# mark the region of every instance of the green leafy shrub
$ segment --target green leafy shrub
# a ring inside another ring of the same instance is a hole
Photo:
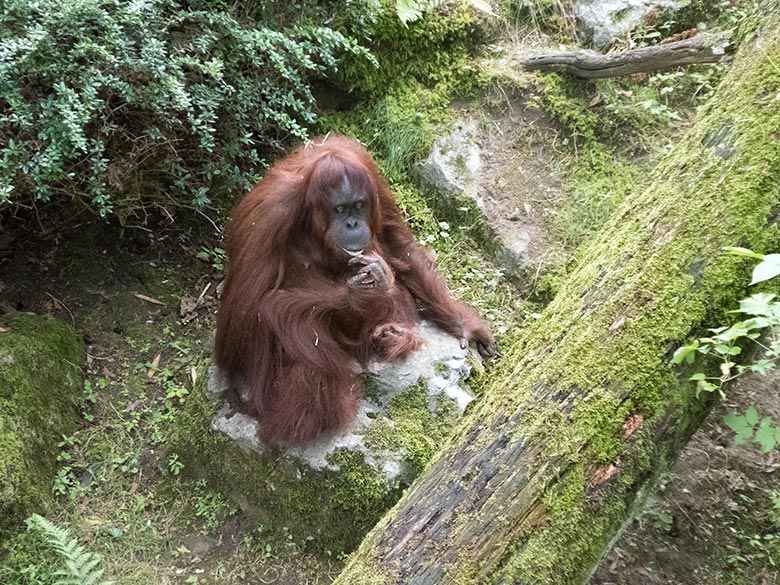
[[[7,0],[0,11],[0,144],[6,145],[0,158],[0,207],[28,205],[69,197],[82,201],[102,215],[116,213],[122,220],[150,201],[204,206],[214,188],[242,192],[255,180],[265,163],[263,156],[287,138],[304,138],[315,117],[308,77],[335,71],[339,54],[347,52],[371,69],[371,56],[353,40],[328,27],[299,24],[281,31],[265,27],[252,28],[239,22],[224,3],[203,0],[181,3],[170,0],[136,0],[124,3],[105,0]]]

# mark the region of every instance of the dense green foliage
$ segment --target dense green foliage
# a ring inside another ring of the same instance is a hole
[[[303,138],[316,115],[308,77],[336,70],[336,57],[346,51],[373,68],[367,51],[333,28],[296,23],[282,31],[241,23],[225,4],[205,1],[141,0],[119,3],[106,0],[8,0],[0,13],[0,143],[7,144],[0,159],[0,206],[27,205],[67,196],[83,200],[102,215],[114,212],[123,217],[139,208],[141,199],[175,201],[196,206],[206,205],[213,186],[243,191],[264,167],[263,155],[288,137]]]
[[[698,355],[714,357],[719,366],[719,375],[708,375],[703,371],[698,371],[688,378],[696,383],[698,392],[719,392],[723,397],[726,384],[748,372],[753,372],[763,375],[775,368],[780,360],[780,303],[776,300],[777,294],[759,292],[739,301],[739,310],[733,311],[749,316],[731,325],[709,329],[709,335],[695,339],[690,343],[677,349],[672,360],[673,364],[693,363]],[[759,423],[759,413],[753,406],[743,414],[731,413],[724,418],[726,424],[736,432],[735,443],[740,444],[749,439],[760,445],[762,451],[767,452],[780,445],[780,426],[774,425],[771,417],[763,417]],[[744,248],[730,247],[726,249],[736,255],[761,260],[754,269],[751,285],[766,281],[780,275],[780,254],[759,254]],[[743,349],[754,344],[759,351],[759,357],[740,365],[736,360],[743,354]]]
[[[442,5],[437,11],[428,13],[421,19],[406,25],[398,18],[392,2],[383,0],[375,12],[376,17],[370,28],[370,37],[365,39],[365,43],[377,60],[378,68],[366,60],[347,55],[339,76],[350,90],[380,97],[401,80],[415,79],[429,86],[444,85],[451,92],[461,94],[474,89],[479,83],[479,73],[470,62],[470,54],[477,45],[484,41],[483,29],[477,26],[477,10],[470,4],[457,2]],[[340,30],[353,30],[341,24]]]

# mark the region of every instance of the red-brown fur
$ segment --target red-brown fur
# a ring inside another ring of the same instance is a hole
[[[492,355],[496,347],[488,327],[472,309],[454,299],[423,248],[417,244],[369,153],[354,140],[343,136],[328,136],[303,145],[272,167],[235,208],[227,235],[228,268],[217,323],[216,361],[235,384],[244,388],[249,412],[259,420],[261,439],[272,445],[301,445],[326,432],[345,429],[353,421],[363,390],[351,370],[354,360],[364,364],[373,356],[398,360],[419,347],[420,341],[410,328],[422,315],[465,342],[477,341],[483,354]],[[348,255],[328,243],[329,188],[346,175],[354,182],[362,182],[374,197],[370,204],[371,249],[364,252],[385,259],[396,281],[388,290],[356,291],[346,283],[358,270],[348,264]]]

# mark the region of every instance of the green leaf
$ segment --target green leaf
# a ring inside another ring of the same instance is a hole
[[[701,394],[701,392],[713,392],[717,390],[718,386],[709,382],[705,380],[697,380],[697,396]]]
[[[753,315],[768,316],[772,316],[772,310],[770,303],[777,295],[765,293],[758,293],[739,301],[740,306],[739,311],[745,313]]]
[[[699,341],[697,340],[690,344],[680,347],[675,351],[670,363],[676,365],[685,361],[688,363],[693,363],[696,351],[699,347]]]
[[[749,407],[745,413],[745,419],[750,426],[754,427],[758,421],[758,413],[755,407]]]
[[[743,415],[738,415],[735,413],[728,413],[724,418],[725,424],[734,431],[739,434],[743,434],[747,430],[752,431],[752,426],[748,425],[746,420]]]
[[[396,12],[399,18],[404,25],[417,20],[422,16],[422,9],[421,2],[414,0],[396,0]]]
[[[749,249],[741,247],[731,247],[727,246],[722,249],[735,255],[740,256],[745,256],[761,260],[765,257],[762,254],[756,253]]]
[[[749,330],[756,329],[762,329],[770,325],[773,322],[764,317],[754,317],[747,319],[742,322],[743,326]],[[758,333],[752,334],[758,336]]]
[[[780,254],[770,254],[764,256],[764,259],[754,268],[752,278],[751,285],[770,279],[780,274]]]
[[[774,363],[769,360],[763,359],[758,361],[750,366],[750,370],[758,373],[762,375],[766,375],[766,372],[770,369],[774,367]]]
[[[770,426],[763,426],[763,422],[762,425],[756,432],[754,437],[754,441],[760,444],[762,453],[766,453],[775,447],[777,443],[775,435],[775,428]]]

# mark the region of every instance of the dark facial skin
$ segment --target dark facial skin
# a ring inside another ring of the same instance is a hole
[[[338,248],[354,253],[363,251],[369,246],[371,234],[369,224],[370,214],[370,207],[368,198],[362,189],[353,189],[347,177],[341,186],[331,193],[331,206],[329,227],[330,239]]]

